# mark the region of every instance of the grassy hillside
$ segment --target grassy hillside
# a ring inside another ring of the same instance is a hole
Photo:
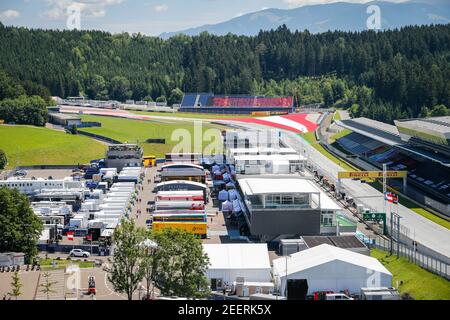
[[[160,157],[171,151],[174,146],[178,144],[178,141],[172,139],[172,134],[176,134],[176,130],[180,129],[180,133],[184,132],[189,134],[191,137],[186,137],[186,141],[190,141],[194,153],[194,122],[185,122],[165,120],[151,121],[136,120],[121,118],[85,115],[82,117],[83,121],[93,121],[102,123],[102,127],[86,128],[78,129],[84,131],[104,136],[123,142],[140,144],[144,149],[145,155],[153,155]],[[145,141],[151,138],[166,139],[166,144],[145,143]],[[224,128],[202,123],[202,129],[203,133],[209,129],[216,129],[220,130]],[[203,141],[200,135],[200,146],[207,146],[208,142]]]
[[[7,168],[12,168],[16,166],[48,164],[71,164],[86,163],[93,159],[103,158],[106,147],[101,143],[86,137],[72,135],[62,132],[40,127],[24,126],[14,126],[0,125],[0,149],[4,150],[8,158],[8,164]]]

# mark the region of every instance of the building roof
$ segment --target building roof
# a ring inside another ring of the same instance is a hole
[[[193,168],[170,168],[172,169],[167,169],[161,172],[161,177],[178,177],[176,176],[184,177],[201,176],[205,176],[205,173],[203,169]]]
[[[232,154],[249,154],[264,153],[285,154],[294,154],[298,153],[292,148],[286,147],[274,148],[264,147],[260,148],[255,147],[251,148],[229,148],[229,153]]]
[[[327,244],[321,244],[321,245],[298,252],[291,255],[287,258],[287,268],[288,274],[293,274],[317,267],[324,264],[336,261],[339,261],[385,274],[392,275],[377,259],[361,254]],[[274,270],[280,277],[284,277],[286,273],[286,256],[273,261]]]
[[[156,194],[156,196],[184,196],[199,195],[203,195],[203,191],[199,190],[171,190],[169,191],[158,191]]]
[[[50,116],[54,118],[56,118],[64,120],[81,120],[81,117],[73,115],[74,114],[66,114],[62,113],[50,112],[49,115]]]
[[[308,247],[311,248],[318,246],[322,244],[327,244],[341,248],[345,249],[356,248],[367,248],[357,237],[352,235],[347,236],[302,236],[302,238]]]
[[[298,160],[307,160],[304,156],[296,154],[272,154],[268,155],[264,154],[249,154],[245,155],[241,154],[240,155],[234,156],[234,160],[237,161],[258,161],[262,160],[275,161],[279,161]]]
[[[192,163],[188,163],[184,162],[180,163],[174,162],[176,163],[171,163],[163,165],[162,164],[161,170],[166,170],[175,168],[179,168],[190,169],[190,168],[203,170],[204,172],[204,168],[202,166]]]
[[[320,206],[322,210],[342,210],[342,208],[332,199],[325,193],[319,189],[318,190],[320,193]],[[317,203],[317,196],[313,194],[312,196],[313,200]]]
[[[309,180],[296,178],[277,178],[273,177],[271,178],[246,178],[238,180],[240,186],[244,194],[248,195],[267,194],[281,194],[304,193],[320,193],[320,190],[313,185]]]
[[[402,144],[403,142],[400,137],[399,133],[396,126],[387,124],[382,122],[362,117],[363,118],[358,118],[346,120],[340,120],[336,121],[337,125],[373,139],[389,145],[395,145]]]
[[[173,181],[162,182],[157,184],[156,187],[157,188],[169,185],[183,184],[197,186],[206,189],[207,186],[204,184],[192,181],[182,180],[171,180]]]
[[[239,244],[234,244],[203,244],[203,249],[209,258],[209,269],[271,269],[269,258],[267,244],[255,244],[251,243]]]

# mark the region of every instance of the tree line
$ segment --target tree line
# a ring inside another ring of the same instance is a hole
[[[286,81],[304,85],[318,78],[330,76],[336,78],[353,91],[352,96],[361,100],[350,105],[355,114],[387,121],[397,118],[414,117],[424,114],[436,106],[444,106],[447,113],[450,105],[450,25],[416,26],[380,32],[371,31],[359,32],[327,32],[319,34],[311,34],[307,31],[291,31],[284,25],[275,30],[263,31],[253,37],[232,35],[216,36],[205,33],[193,37],[181,35],[164,40],[139,34],[114,34],[98,31],[59,31],[6,27],[0,24],[0,68],[19,81],[33,84],[37,88],[46,88],[52,95],[64,97],[82,94],[94,99],[135,100],[156,100],[176,103],[180,101],[180,92],[213,92],[219,94],[276,94],[274,87],[284,86]],[[325,103],[341,100],[339,96],[340,84],[336,81],[338,97],[331,96],[328,84],[320,92],[319,100]],[[291,86],[291,95],[306,89]],[[434,113],[442,113],[443,107],[438,107]],[[301,77],[308,81],[298,81]]]
[[[44,126],[48,119],[48,113],[47,106],[53,104],[48,89],[30,82],[31,81],[20,82],[11,78],[4,72],[0,70],[0,120],[6,123],[29,124],[39,126]]]

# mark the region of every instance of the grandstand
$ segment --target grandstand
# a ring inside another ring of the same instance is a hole
[[[261,96],[229,95],[221,95],[217,96],[211,93],[186,93],[183,98],[180,109],[180,111],[189,112],[212,113],[243,114],[250,114],[254,112],[267,112],[271,114],[285,114],[293,112],[294,106],[293,97],[267,97]]]
[[[439,118],[416,119],[395,121],[396,126],[364,118],[359,118],[348,120],[336,121],[337,125],[350,130],[351,133],[340,138],[336,142],[341,148],[380,169],[385,163],[390,170],[408,170],[408,184],[413,187],[408,189],[408,195],[450,217],[450,146],[449,142],[450,132],[450,117],[437,117]]]

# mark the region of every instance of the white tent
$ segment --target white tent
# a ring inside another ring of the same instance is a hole
[[[359,294],[362,287],[391,287],[392,283],[392,275],[377,259],[347,250],[326,244],[324,244],[293,254],[289,256],[280,258],[273,261],[273,272],[276,284],[283,295],[285,295],[286,273],[289,280],[299,280],[303,279],[307,280],[308,288],[308,295],[318,291],[331,291],[338,292],[346,290],[353,294]]]
[[[204,244],[203,249],[209,258],[209,266],[207,270],[206,275],[209,280],[219,281],[224,284],[232,285],[236,278],[241,277],[247,282],[271,282],[271,269],[268,251],[267,244],[246,244]]]

